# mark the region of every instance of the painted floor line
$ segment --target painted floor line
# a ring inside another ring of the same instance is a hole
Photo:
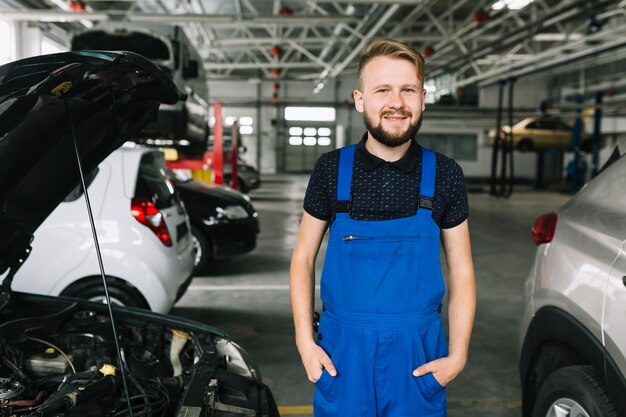
[[[278,408],[281,416],[298,415],[313,415],[313,407],[310,405],[304,405],[302,406],[279,406]]]
[[[521,407],[521,401],[491,400],[454,400],[449,402],[448,409],[458,409],[475,410],[494,411],[520,409]],[[307,415],[313,415],[313,407],[310,405],[298,405],[296,406],[278,406],[280,416]]]
[[[278,291],[289,290],[289,285],[213,285],[193,284],[189,286],[188,290],[197,291]],[[318,284],[315,288],[319,290],[320,288]]]

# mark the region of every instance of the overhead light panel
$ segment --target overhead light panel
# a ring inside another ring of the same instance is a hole
[[[522,9],[527,6],[535,0],[499,0],[492,5],[492,10],[500,10],[506,8],[510,10],[518,10]]]

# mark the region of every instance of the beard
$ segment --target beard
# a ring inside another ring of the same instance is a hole
[[[402,111],[388,111],[381,114],[379,123],[375,127],[374,122],[365,111],[364,114],[364,123],[367,129],[374,139],[375,139],[382,144],[389,147],[398,147],[410,141],[415,137],[421,126],[422,120],[422,116],[421,114],[414,124],[409,125],[406,130],[396,133],[384,129],[382,125],[382,118],[388,116],[412,117],[410,112]]]

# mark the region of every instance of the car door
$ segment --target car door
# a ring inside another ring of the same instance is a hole
[[[626,235],[625,239],[621,246],[619,253],[610,269],[605,299],[605,310],[603,327],[603,331],[607,352],[620,369],[625,378],[626,376],[626,328],[625,324],[626,316]]]
[[[611,184],[608,190],[611,201],[616,210],[612,218],[615,230],[621,237],[622,243],[614,248],[614,259],[609,268],[604,304],[604,310],[602,328],[605,347],[609,355],[619,368],[624,378],[626,378],[626,249],[626,194],[622,191],[626,190],[626,154],[608,168],[604,174],[608,174]]]

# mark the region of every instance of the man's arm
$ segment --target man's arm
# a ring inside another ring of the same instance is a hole
[[[290,272],[290,295],[296,335],[296,344],[301,356],[309,381],[316,382],[319,378],[324,368],[333,376],[337,373],[329,357],[316,343],[313,337],[313,315],[315,291],[315,261],[328,223],[318,219],[305,212],[302,219],[296,243],[292,257]]]
[[[448,268],[448,301],[449,337],[449,355],[445,358],[435,360],[419,367],[414,374],[421,375],[431,372],[441,384],[445,385],[457,376],[463,369],[467,361],[470,338],[474,320],[476,304],[476,288],[469,234],[468,221],[466,220],[454,228],[442,230],[442,242]]]

